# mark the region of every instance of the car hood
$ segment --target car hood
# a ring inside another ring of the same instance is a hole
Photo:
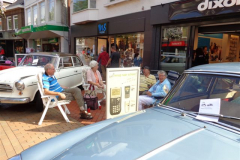
[[[6,70],[0,71],[0,83],[13,83],[22,78],[22,79],[27,77],[35,75],[39,72],[43,71],[45,70],[41,67],[13,67],[15,68],[11,68]]]
[[[212,130],[208,130],[206,123],[202,123],[197,120],[180,116],[180,114],[171,115],[159,108],[154,108],[135,113],[121,118],[111,120],[108,124],[105,122],[97,124],[95,132],[89,132],[88,129],[78,129],[59,136],[53,139],[40,144],[27,150],[22,153],[23,160],[32,158],[43,159],[58,159],[65,160],[94,159],[98,160],[101,159],[105,160],[110,159],[161,159],[168,160],[178,159],[176,160],[187,159],[207,160],[214,159],[224,159],[239,160],[239,154],[240,144],[239,140],[220,135]],[[88,132],[88,136],[85,136],[85,131]],[[64,147],[59,147],[61,145]]]

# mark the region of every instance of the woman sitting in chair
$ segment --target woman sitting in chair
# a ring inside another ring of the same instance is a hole
[[[94,60],[92,60],[89,65],[90,65],[91,69],[87,71],[87,80],[89,84],[95,87],[95,90],[100,89],[104,91],[105,93],[106,89],[106,85],[104,84],[103,83],[101,75],[99,71],[98,72],[99,65],[98,67],[98,62]]]

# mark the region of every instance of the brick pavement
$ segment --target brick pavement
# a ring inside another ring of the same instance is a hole
[[[34,106],[28,105],[17,105],[7,108],[0,106],[0,160],[5,160],[36,144],[65,132],[90,124],[100,121],[104,120],[106,116],[105,112],[106,110],[105,101],[102,102],[102,110],[90,110],[94,118],[90,120],[85,120],[79,119],[80,115],[80,111],[75,101],[72,101],[68,106],[71,113],[68,117],[71,123],[66,123],[60,112],[56,109],[49,109],[41,126],[36,125],[40,119],[42,113],[38,113],[34,110]]]

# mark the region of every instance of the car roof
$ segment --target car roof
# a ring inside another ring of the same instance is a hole
[[[185,70],[186,74],[188,72],[212,72],[229,73],[235,73],[240,74],[240,62],[228,62],[226,63],[215,63],[211,64],[201,65],[194,67],[191,68],[187,70]]]
[[[29,53],[29,55],[39,55],[54,56],[64,57],[71,56],[75,56],[77,55],[68,53],[60,52],[37,52],[35,53]]]

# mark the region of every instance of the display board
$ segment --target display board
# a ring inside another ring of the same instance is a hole
[[[107,68],[107,81],[106,86],[107,92],[106,90],[107,96],[106,107],[106,113],[107,119],[127,114],[134,112],[138,110],[138,104],[139,88],[140,72],[140,68],[138,67],[130,67],[126,68]]]

